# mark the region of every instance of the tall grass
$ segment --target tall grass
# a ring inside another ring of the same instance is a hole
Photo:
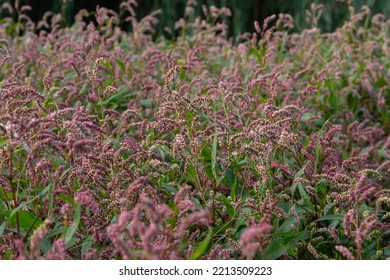
[[[18,20],[5,19],[0,25],[0,225],[0,258],[6,259],[389,259],[389,173],[389,20],[380,14],[372,14],[366,5],[358,12],[349,7],[349,19],[333,33],[321,33],[317,27],[322,6],[312,5],[310,11],[312,26],[299,33],[291,32],[295,23],[290,15],[273,16],[254,26],[255,34],[245,33],[232,39],[223,20],[232,13],[228,8],[203,7],[204,18],[197,15],[196,1],[188,1],[184,18],[175,23],[176,40],[152,39],[157,21],[157,11],[139,20],[134,11],[137,2],[130,0],[121,4],[121,12],[130,15],[124,20],[132,25],[132,33],[120,30],[122,19],[115,11],[97,7],[96,24],[83,22],[86,12],[80,11],[71,27],[63,27],[61,15],[49,15],[36,25],[25,14],[27,7],[17,7]]]

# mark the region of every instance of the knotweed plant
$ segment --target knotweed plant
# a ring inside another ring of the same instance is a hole
[[[262,23],[255,22],[253,32],[229,39],[224,19],[232,14],[227,8],[202,7],[203,16],[195,17],[196,1],[188,1],[183,18],[176,22],[172,39],[154,38],[154,26],[158,21],[159,10],[139,20],[134,11],[138,2],[131,0],[121,4],[119,13],[98,6],[95,13],[96,21],[88,24],[82,19],[89,14],[83,10],[78,13],[72,26],[67,28],[61,14],[47,13],[37,25],[26,16],[31,7],[5,4],[1,8],[16,11],[17,21],[5,17],[0,26],[0,259],[386,259],[390,257],[390,156],[389,20],[382,14],[373,15],[366,6],[357,12],[350,6],[350,19],[333,33],[321,33],[317,26],[322,6],[313,5],[307,15],[312,28],[299,33],[290,33],[295,23],[290,15],[282,14],[269,17]],[[131,31],[122,31],[119,26],[124,20],[131,25]]]

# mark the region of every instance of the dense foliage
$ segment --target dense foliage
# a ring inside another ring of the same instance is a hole
[[[196,0],[197,4],[192,15],[194,17],[203,16],[202,5],[221,7],[228,7],[231,11],[231,16],[222,18],[229,25],[228,34],[235,36],[247,31],[253,32],[253,21],[263,21],[267,15],[283,13],[287,13],[293,16],[295,25],[292,31],[296,32],[300,32],[305,28],[309,26],[307,20],[305,9],[309,9],[312,3],[322,6],[322,15],[319,20],[318,27],[321,31],[331,32],[342,25],[348,17],[348,6],[343,2],[348,2],[356,9],[360,9],[361,6],[366,5],[369,7],[373,14],[380,12],[386,17],[390,17],[390,1],[382,0],[242,0],[238,1],[234,0]],[[61,13],[61,23],[68,26],[72,25],[74,16],[82,9],[86,9],[89,13],[89,17],[85,20],[94,20],[94,13],[97,5],[111,9],[119,13],[119,17],[124,20],[128,15],[127,11],[119,10],[120,3],[125,1],[119,0],[4,0],[0,0],[0,18],[11,15],[16,19],[16,13],[6,9],[2,9],[1,5],[5,3],[24,5],[32,5],[33,9],[26,14],[35,22],[38,22],[44,15],[48,11],[56,13]],[[143,0],[137,2],[138,6],[134,7],[138,20],[154,10],[160,9],[163,12],[157,16],[159,21],[155,26],[156,31],[155,36],[163,35],[167,37],[172,36],[172,30],[176,21],[180,19],[185,11],[186,4],[187,0]],[[130,31],[132,26],[122,21],[120,26],[124,30]]]
[[[151,40],[157,12],[137,20],[134,12],[135,0],[121,3],[121,9],[131,15],[125,20],[132,24],[132,33],[121,31],[119,16],[109,9],[97,8],[96,25],[84,23],[81,11],[70,28],[61,27],[61,15],[49,15],[35,25],[24,14],[30,7],[17,7],[18,20],[5,19],[0,25],[0,257],[6,259],[384,259],[390,258],[390,164],[389,83],[390,77],[389,20],[380,14],[373,15],[365,5],[359,12],[349,6],[349,20],[333,33],[322,33],[316,28],[322,6],[312,5],[307,14],[313,26],[299,34],[287,32],[294,26],[293,17],[283,14],[267,18],[263,24],[254,23],[256,33],[239,35],[235,40],[226,36],[227,25],[219,20],[230,15],[230,9],[211,7],[203,9],[205,21],[192,15],[197,1],[188,1],[184,18],[174,24],[179,36],[173,41]],[[44,26],[46,31],[35,32]]]

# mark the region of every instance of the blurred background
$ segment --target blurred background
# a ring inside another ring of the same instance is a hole
[[[324,7],[322,16],[319,22],[318,27],[324,32],[330,32],[341,26],[348,17],[348,9],[345,0],[341,1],[337,0],[233,0],[198,0],[197,15],[202,15],[202,5],[221,7],[228,7],[232,12],[232,17],[225,19],[229,25],[229,35],[235,35],[254,31],[253,22],[256,20],[262,23],[263,19],[271,14],[287,13],[292,15],[294,19],[295,29],[293,30],[298,32],[308,26],[305,10],[310,8],[311,3],[322,4]],[[25,5],[30,5],[33,9],[28,14],[32,20],[36,22],[40,20],[45,12],[49,10],[58,13],[62,13],[67,25],[71,26],[75,14],[82,9],[86,9],[91,12],[91,20],[93,20],[93,13],[98,5],[118,11],[119,6],[122,1],[116,0],[19,0],[20,6]],[[138,7],[136,9],[137,17],[141,18],[152,11],[159,9],[163,11],[158,17],[160,22],[156,27],[158,35],[166,35],[164,32],[164,27],[168,27],[173,28],[175,22],[183,16],[186,0],[138,0]],[[358,13],[362,5],[367,5],[371,10],[373,14],[380,13],[384,14],[386,18],[389,18],[390,10],[390,0],[352,0],[352,4]],[[14,5],[16,0],[0,0],[0,7],[6,2]],[[0,20],[5,16],[9,16],[5,10],[1,8],[0,13]]]

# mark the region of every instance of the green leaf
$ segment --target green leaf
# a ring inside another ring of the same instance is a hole
[[[6,192],[5,195],[2,191],[0,194],[1,203],[2,201],[3,205],[3,209],[8,209],[8,207],[5,203],[5,201],[12,200],[13,197],[12,192]]]
[[[208,227],[208,232],[206,237],[195,250],[194,250],[189,259],[191,260],[195,260],[202,256],[207,249],[208,246],[210,242],[212,235],[212,228],[210,227]]]
[[[305,200],[306,204],[307,205],[311,208],[310,209],[314,211],[315,210],[314,206],[311,201],[304,188],[301,183],[298,184],[298,189],[301,196]]]
[[[30,204],[36,200],[43,197],[44,196],[48,193],[51,187],[50,185],[44,189],[36,196],[32,199],[26,202],[26,201],[21,202],[19,206],[18,207],[13,209],[10,214],[8,220],[11,220],[16,213],[24,207]]]
[[[112,95],[107,99],[102,102],[104,103],[102,104],[107,105],[111,103],[116,104],[120,101],[123,100],[128,97],[132,95],[131,94],[130,88],[128,88],[126,87],[117,93],[113,95]]]
[[[315,189],[316,189],[322,193],[322,194],[326,195],[327,193],[326,185],[325,184],[325,180],[323,179],[321,179],[317,184],[315,187]]]
[[[40,249],[43,253],[45,255],[51,250],[52,246],[52,244],[45,238],[41,238],[39,242],[39,245]]]
[[[125,70],[125,63],[124,63],[118,59],[115,59],[120,68],[123,73],[127,72]]]
[[[331,203],[327,204],[324,208],[323,213],[324,211],[324,216],[326,216],[330,209],[331,210],[336,204],[334,203]]]
[[[336,214],[332,215],[329,215],[319,219],[319,221],[324,221],[329,220],[331,221],[336,220],[343,221],[344,219],[344,215],[342,214]]]
[[[41,220],[32,213],[31,213],[27,211],[19,211],[18,214],[18,218],[20,227],[26,229],[30,229],[32,226],[34,230],[35,229],[42,223],[42,220]],[[12,217],[14,218],[8,220],[8,223],[16,223],[16,217]]]
[[[179,76],[180,80],[184,80],[186,71],[184,70],[186,69],[181,68],[179,71]]]
[[[51,216],[53,213],[54,197],[54,193],[53,195],[54,188],[56,183],[54,182],[52,182],[48,185],[50,186],[49,193],[49,212]]]
[[[215,241],[215,244],[219,243],[219,242],[225,238],[226,238],[227,234],[221,234],[219,233],[226,232],[227,229],[230,228],[234,229],[232,233],[234,233],[237,227],[234,224],[234,220],[232,219],[230,220],[224,224],[222,224],[213,228],[213,232],[214,236],[220,235],[220,237],[219,239]]]
[[[81,206],[79,205],[77,205],[74,212],[73,220],[73,224],[69,227],[67,229],[65,235],[65,241],[66,245],[68,245],[72,238],[74,234],[77,230],[80,222],[81,212]]]
[[[0,143],[0,148],[5,146],[9,144],[11,142],[8,140],[2,140]]]
[[[231,190],[230,195],[233,201],[237,200],[236,199],[236,194],[238,182],[237,175],[236,177],[235,175],[234,180],[233,186]]]
[[[340,223],[341,222],[343,221],[336,219],[334,220],[330,223],[328,227],[329,229],[336,228]]]
[[[312,118],[314,116],[318,115],[318,113],[314,110],[309,110],[309,111],[302,115],[301,120],[301,121],[305,122]]]
[[[278,230],[278,234],[280,232],[290,232],[291,230],[291,225],[296,224],[294,217],[294,216],[291,215],[291,216],[287,218],[279,228]],[[299,214],[302,210],[299,208],[297,208],[296,211],[298,215],[299,218],[301,218]]]
[[[216,164],[217,146],[218,137],[217,134],[217,128],[215,125],[215,130],[213,140],[212,151],[211,155],[212,167],[212,172],[214,177],[217,182],[218,180],[219,182],[218,177],[216,170]]]
[[[1,238],[7,225],[7,221],[4,221],[0,226],[0,238]]]
[[[390,257],[390,248],[389,247],[385,247],[387,248],[384,248],[384,257],[386,258]]]
[[[16,27],[15,23],[14,25],[10,25],[5,28],[6,33],[8,36],[12,36],[14,34],[12,34],[15,29],[16,29],[15,25]]]
[[[88,251],[92,246],[93,241],[93,237],[92,236],[88,236],[85,240],[82,245],[81,252],[83,254],[87,253]]]
[[[113,73],[111,65],[110,60],[106,59],[102,61],[101,64],[105,66],[107,71],[109,75],[113,75],[111,74]]]
[[[304,240],[308,238],[310,234],[307,230],[303,230],[305,231],[294,233],[290,233],[287,239],[285,240],[292,240],[286,243],[285,243],[282,237],[278,236],[275,236],[271,242],[269,244],[266,249],[266,259],[270,260],[274,260],[278,258],[287,252],[288,250],[293,248],[299,241]]]
[[[192,200],[195,204],[197,209],[203,209],[202,203],[196,198],[192,198]]]
[[[64,228],[66,227],[62,226],[57,226],[59,227],[55,226],[57,227],[55,228],[48,233],[46,237],[47,238],[49,238],[59,235],[64,232]]]
[[[60,157],[52,153],[48,152],[47,151],[47,156],[51,159],[56,163],[61,166],[65,166],[66,164],[66,162]]]
[[[75,203],[73,198],[72,197],[61,194],[56,195],[56,198],[58,198],[64,201],[70,203],[68,204],[74,205]]]
[[[263,65],[263,61],[261,55],[257,49],[252,47],[251,50],[252,52],[255,56],[261,68]]]
[[[218,198],[222,200],[223,205],[227,206],[226,207],[227,213],[232,216],[236,213],[235,209],[233,207],[230,203],[228,199],[225,196],[225,195],[219,193],[218,196]]]
[[[381,148],[383,149],[378,149],[377,152],[380,157],[386,160],[389,160],[390,158],[389,154],[387,153],[385,149]]]
[[[294,180],[298,178],[302,178],[304,174],[304,170],[305,170],[308,163],[305,163],[302,167],[296,174],[294,178]],[[291,195],[294,195],[295,191],[296,191],[297,185],[301,184],[299,183],[295,183],[295,185],[294,183],[290,189],[291,189]]]
[[[140,103],[142,107],[147,108],[151,108],[149,109],[153,108],[153,101],[149,99],[142,99],[144,100],[140,100]]]
[[[162,182],[161,187],[168,192],[172,194],[172,193],[175,194],[177,193],[177,189],[171,185],[169,185],[164,182]]]

